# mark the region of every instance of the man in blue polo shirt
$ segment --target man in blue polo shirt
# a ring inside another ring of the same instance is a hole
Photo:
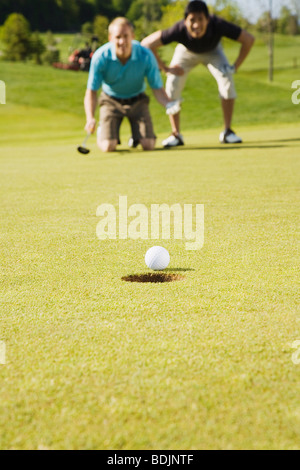
[[[132,132],[131,146],[142,145],[143,150],[150,150],[154,148],[156,139],[149,110],[149,98],[144,92],[146,87],[145,77],[149,84],[157,101],[166,108],[167,114],[176,114],[180,108],[178,101],[174,102],[169,99],[164,89],[158,66],[154,55],[150,50],[141,46],[139,42],[134,40],[134,34],[132,25],[126,18],[118,17],[109,25],[109,42],[98,49],[92,57],[87,87],[84,102],[86,117],[86,132],[94,133],[96,126],[95,112],[97,107],[97,91],[102,87],[100,98],[100,122],[97,132],[97,144],[103,152],[114,151],[119,143],[119,130],[123,118],[127,117],[130,121]]]

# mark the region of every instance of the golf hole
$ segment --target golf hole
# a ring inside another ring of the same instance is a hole
[[[157,283],[170,282],[183,280],[184,278],[185,277],[178,274],[176,274],[157,272],[159,273],[155,273],[135,274],[131,275],[122,277],[121,279],[128,282],[132,282],[149,283],[147,282]]]

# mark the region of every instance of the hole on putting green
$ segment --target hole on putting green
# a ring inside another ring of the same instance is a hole
[[[174,274],[168,273],[168,274],[161,272],[154,272],[156,273],[135,274],[127,276],[122,277],[122,280],[129,282],[136,282],[145,283],[149,282],[156,283],[170,282],[183,280],[184,278],[185,277],[178,274]]]

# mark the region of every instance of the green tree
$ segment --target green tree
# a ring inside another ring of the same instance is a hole
[[[289,21],[287,29],[287,34],[294,35],[296,35],[300,33],[300,28],[297,15],[291,15],[289,19]]]
[[[280,15],[277,21],[276,28],[277,33],[286,34],[287,30],[288,23],[291,15],[290,9],[285,6],[283,6],[280,11]]]
[[[113,0],[95,0],[96,12],[98,14],[106,17],[110,19],[110,20],[117,16],[125,16],[126,12],[127,11],[123,11],[117,10],[115,5],[113,5]]]
[[[139,19],[142,16],[143,12],[143,0],[134,0],[131,4],[131,5],[126,15],[129,20],[133,23]]]
[[[45,31],[49,29],[55,31],[59,31],[79,29],[81,24],[87,21],[92,21],[94,16],[98,12],[97,5],[103,5],[103,9],[106,10],[106,3],[102,0],[0,0],[0,21],[7,18],[10,13],[17,12],[23,14],[29,22],[33,30]],[[107,0],[108,3],[112,0]]]
[[[42,56],[46,49],[45,45],[42,40],[40,36],[38,30],[31,35],[30,42],[30,56],[38,66],[42,64]]]
[[[77,1],[79,10],[78,15],[79,20],[81,24],[87,23],[87,22],[91,23],[93,19],[96,14],[96,5],[95,0],[79,0]]]
[[[46,41],[46,45],[49,46],[56,46],[57,42],[57,41],[54,36],[51,30],[48,30],[46,33],[45,39]]]
[[[82,35],[88,37],[86,38],[90,38],[93,34],[93,23],[91,22],[86,22],[82,25],[81,30]]]
[[[68,29],[74,27],[74,25],[78,24],[78,15],[80,10],[77,1],[71,0],[55,0],[57,5],[59,8],[65,20],[65,24]]]
[[[294,13],[294,14],[297,18],[299,21],[300,15],[300,4],[299,0],[290,0],[291,7]]]
[[[162,17],[160,23],[160,29],[164,29],[168,28],[177,22],[184,18],[184,11],[186,6],[188,2],[188,0],[180,1],[182,0],[177,0],[162,7]]]
[[[9,15],[3,26],[2,31],[2,40],[4,44],[4,50],[5,58],[14,61],[21,60],[25,60],[30,54],[32,50],[30,41],[31,37],[31,32],[29,23],[23,15],[17,13],[13,13]]]
[[[258,20],[256,24],[256,28],[259,32],[266,33],[270,30],[270,25],[271,27],[272,32],[275,32],[276,28],[276,20],[273,19],[275,18],[270,18],[270,13],[269,11],[265,11]]]
[[[48,29],[54,29],[59,30],[66,29],[66,23],[62,7],[57,5],[56,0],[0,0],[0,19],[6,19],[12,13],[17,12],[23,15],[29,22],[33,30],[45,31]]]
[[[96,16],[93,23],[93,33],[98,37],[98,41],[100,46],[105,43],[108,42],[108,29],[109,21],[107,17],[100,15],[96,15]]]
[[[282,34],[286,34],[295,35],[299,33],[298,19],[297,15],[292,13],[290,9],[284,6],[283,6],[280,11],[280,15],[277,21],[276,31]]]
[[[50,64],[50,65],[56,62],[59,62],[60,58],[60,52],[58,48],[57,47],[57,41],[50,30],[48,30],[46,34],[46,47],[42,57],[42,61],[45,63]]]
[[[159,22],[162,16],[162,9],[168,2],[168,0],[135,0],[131,5],[128,11],[126,16],[133,22],[135,26],[135,30],[136,38],[139,40],[156,30],[159,26]]]
[[[116,12],[121,15],[124,16],[126,15],[132,3],[132,1],[130,0],[112,0],[112,5]]]
[[[227,21],[234,23],[239,25],[242,21],[242,15],[239,8],[238,7],[234,1],[230,0],[216,0],[215,5],[211,7],[210,8],[211,12],[221,17]]]

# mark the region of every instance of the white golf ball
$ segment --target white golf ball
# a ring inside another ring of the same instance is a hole
[[[153,270],[164,270],[169,264],[170,260],[170,256],[168,251],[164,248],[160,246],[152,246],[146,253],[145,258],[145,262],[148,268],[152,269]]]

